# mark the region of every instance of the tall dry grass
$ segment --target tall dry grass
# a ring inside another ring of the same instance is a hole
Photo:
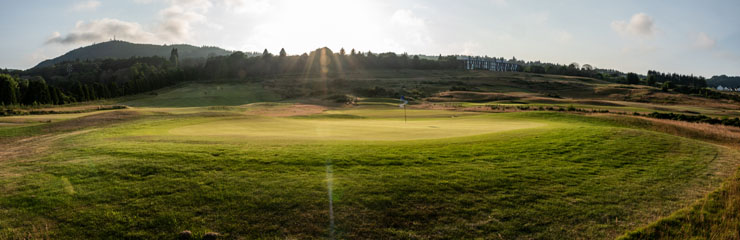
[[[724,146],[740,149],[740,128],[729,126],[719,125],[715,125],[704,123],[695,123],[671,120],[663,119],[657,119],[639,116],[608,114],[592,114],[592,116],[610,120],[620,124],[656,131],[678,136],[706,141]]]
[[[734,174],[725,181],[720,188],[686,208],[682,209],[667,217],[661,219],[654,223],[626,234],[618,239],[721,239],[740,240],[740,169],[736,169]],[[714,125],[703,123],[694,123],[634,116],[605,114],[600,114],[596,117],[610,120],[619,123],[688,138],[697,139],[740,150],[740,128],[720,125]]]

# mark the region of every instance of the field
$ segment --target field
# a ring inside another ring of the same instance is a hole
[[[263,90],[261,86],[254,84],[217,83],[213,84],[201,84],[191,83],[186,85],[151,93],[150,96],[121,102],[121,104],[137,107],[142,106],[175,107],[194,107],[209,106],[240,105],[260,101],[276,101],[280,99],[273,94]]]
[[[182,231],[191,230],[198,239],[208,232],[217,232],[225,239],[295,239],[318,238],[357,239],[611,239],[625,235],[633,239],[705,237],[735,238],[736,214],[727,214],[738,194],[734,180],[740,159],[732,134],[715,134],[701,125],[654,121],[622,115],[569,113],[544,111],[493,113],[432,109],[417,104],[406,111],[407,121],[393,98],[362,98],[358,105],[312,105],[280,100],[277,93],[251,84],[224,83],[188,84],[150,94],[120,100],[132,108],[70,114],[0,117],[0,168],[0,239],[32,238],[75,239],[173,239]],[[661,106],[642,103],[613,104],[616,100],[597,98],[584,100],[567,98],[562,101],[606,108],[680,108],[684,105]],[[693,230],[683,223],[718,225],[726,235],[710,235],[703,226]],[[530,92],[509,93],[520,97],[516,100],[532,104],[543,99]],[[473,106],[513,100],[453,101],[446,103]],[[706,107],[701,111],[718,112],[720,108]]]
[[[105,128],[89,128],[64,133],[62,138],[49,140],[49,149],[31,158],[11,158],[1,163],[0,225],[6,238],[29,233],[57,238],[169,238],[186,229],[199,234],[214,230],[230,238],[304,238],[323,237],[352,238],[471,238],[611,238],[667,215],[714,189],[731,171],[720,166],[735,162],[735,152],[721,147],[659,133],[622,127],[602,119],[555,113],[463,114],[457,112],[418,110],[409,112],[409,122],[403,123],[399,109],[370,107],[303,116],[274,117],[254,115],[248,111],[206,111],[196,114],[159,114],[141,111],[135,119]],[[329,211],[329,187],[331,191],[333,214]]]

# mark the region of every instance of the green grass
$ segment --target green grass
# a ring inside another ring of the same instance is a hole
[[[6,138],[11,137],[28,136],[36,134],[39,132],[43,125],[41,124],[21,124],[23,125],[5,126],[0,127],[0,137]]]
[[[359,108],[350,110],[326,112],[324,116],[276,118],[249,116],[150,115],[142,119],[61,139],[51,146],[49,153],[35,158],[0,162],[0,238],[47,235],[59,239],[100,238],[167,239],[186,229],[202,234],[208,231],[217,231],[229,238],[319,238],[331,236],[326,183],[332,183],[336,237],[377,239],[398,238],[572,239],[577,238],[600,239],[611,238],[665,216],[698,198],[722,180],[716,168],[718,154],[727,151],[709,144],[648,131],[619,127],[598,119],[565,114],[545,113],[476,114],[438,111],[409,111],[409,125],[456,123],[449,126],[469,124],[479,132],[462,134],[460,129],[426,128],[422,131],[399,128],[398,109]],[[299,132],[303,128],[351,133],[363,140],[357,141],[331,135],[315,135],[307,138]],[[222,134],[210,134],[225,126],[255,126],[251,129]],[[287,128],[284,132],[264,130],[270,123]],[[258,131],[272,132],[276,137],[263,139]],[[521,123],[528,128],[495,130]],[[414,141],[397,133],[411,130]],[[180,134],[182,128],[192,128],[195,132]]]
[[[693,205],[678,211],[669,216],[649,225],[630,232],[619,238],[620,240],[654,239],[740,239],[740,170],[734,176],[727,180],[721,188],[693,204]]]
[[[410,122],[404,122],[402,112],[394,119],[357,119],[362,117],[355,115],[347,115],[327,114],[322,116],[326,118],[306,118],[296,119],[261,117],[236,117],[217,120],[211,119],[201,123],[183,125],[182,121],[177,123],[178,127],[174,127],[167,130],[167,135],[185,136],[190,138],[199,137],[219,138],[224,137],[248,139],[253,141],[269,139],[300,140],[384,140],[388,141],[467,136],[488,133],[543,126],[544,124],[535,122],[510,119],[493,121],[489,118],[479,117],[460,117],[452,119],[422,119],[412,118]]]
[[[121,104],[137,107],[192,107],[215,106],[233,106],[247,104],[257,102],[267,102],[280,100],[278,96],[271,92],[263,89],[261,85],[257,84],[243,83],[209,83],[207,84],[193,83],[183,85],[161,91],[157,91],[155,95],[141,96],[132,100],[124,100]]]

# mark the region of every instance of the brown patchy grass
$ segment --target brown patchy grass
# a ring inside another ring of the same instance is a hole
[[[290,104],[292,105],[278,106],[255,106],[250,109],[246,112],[248,114],[266,116],[275,117],[279,117],[302,116],[309,115],[321,113],[327,110],[328,108],[323,106],[308,104]]]
[[[705,197],[678,211],[666,217],[658,219],[651,224],[627,233],[619,238],[623,240],[631,239],[729,239],[740,240],[740,171],[737,167],[736,161],[740,156],[737,151],[722,151],[715,159],[711,171],[721,176],[725,175],[729,178],[718,188],[714,192],[704,193]],[[630,125],[683,137],[698,139],[733,149],[740,149],[740,128],[702,123],[693,123],[670,120],[648,118],[644,117],[622,116],[607,114],[597,114],[598,117],[612,120]],[[734,174],[727,173],[734,170]]]
[[[35,134],[24,136],[0,138],[0,159],[4,160],[22,158],[26,158],[46,151],[51,143],[58,139],[69,136],[81,134],[87,132],[86,128],[106,126],[127,121],[138,117],[139,113],[135,111],[121,110],[91,115],[64,121],[46,124],[39,127]]]
[[[606,114],[593,114],[591,115],[625,124],[644,128],[683,137],[696,139],[711,142],[719,145],[736,148],[740,148],[740,128],[721,125],[715,125],[704,123],[695,123],[671,120],[624,115]]]
[[[65,112],[76,112],[91,111],[95,111],[103,109],[109,109],[115,106],[113,105],[83,105],[81,106],[59,106],[34,109],[32,110],[40,111],[44,111]]]
[[[47,152],[51,145],[57,140],[72,136],[83,134],[91,131],[95,129],[86,129],[84,130],[80,130],[59,134],[47,134],[18,139],[14,144],[2,144],[2,149],[0,149],[0,159],[7,160],[19,159],[20,161],[29,160],[31,156],[38,155]],[[5,176],[5,174],[0,170],[0,176]],[[19,162],[18,160],[13,162]]]
[[[110,125],[130,120],[140,116],[139,112],[127,110],[123,110],[119,111],[114,111],[91,115],[86,116],[66,121],[49,124],[45,131],[49,133],[64,131],[71,131],[78,130],[90,127],[98,127]]]
[[[499,93],[483,92],[461,91],[446,91],[437,94],[433,96],[426,99],[427,101],[438,102],[452,101],[455,102],[486,102],[504,100],[514,100],[519,99],[525,95],[531,95],[529,94],[521,94],[509,93],[505,94]]]
[[[735,175],[726,181],[721,188],[690,206],[676,212],[670,216],[662,219],[654,223],[626,234],[618,239],[624,240],[643,239],[719,239],[736,240],[740,239],[740,168]]]

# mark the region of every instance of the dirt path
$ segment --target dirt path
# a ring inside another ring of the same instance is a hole
[[[134,119],[139,116],[139,112],[123,110],[121,111],[108,112],[91,115],[69,120],[45,125],[41,130],[41,135],[0,139],[0,164],[6,163],[12,160],[16,161],[20,160],[22,161],[30,159],[34,156],[45,153],[57,140],[86,133],[102,127]]]

